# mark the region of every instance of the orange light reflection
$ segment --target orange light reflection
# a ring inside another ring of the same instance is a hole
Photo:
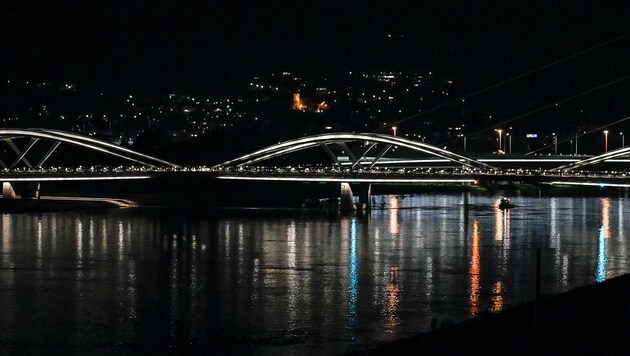
[[[399,219],[399,215],[398,217],[399,212],[400,202],[398,196],[394,195],[389,196],[390,213],[389,228],[389,232],[393,234],[397,234],[400,232]]]
[[[401,323],[397,314],[399,303],[399,294],[400,290],[397,282],[399,271],[399,267],[390,267],[390,282],[388,283],[387,290],[388,295],[387,296],[387,331],[392,337],[392,339],[395,338],[396,327]]]
[[[503,285],[501,281],[497,281],[494,286],[493,289],[492,305],[490,311],[493,313],[497,313],[502,311],[503,307]]]
[[[602,229],[604,237],[608,239],[609,238],[611,237],[610,220],[610,216],[611,206],[609,198],[600,198],[600,201],[602,209]]]

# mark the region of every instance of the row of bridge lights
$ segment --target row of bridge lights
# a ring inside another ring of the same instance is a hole
[[[502,135],[503,129],[495,129],[498,135],[498,152],[502,152]],[[552,133],[553,138],[554,150],[554,154],[557,155],[557,146],[558,142],[556,133]],[[609,152],[608,151],[608,136],[609,130],[604,130],[605,144],[605,153]],[[622,140],[622,148],[626,147],[625,146],[625,138],[622,131],[619,134]],[[510,151],[511,154],[511,137],[509,133],[506,133],[506,135],[509,139]],[[575,138],[576,152],[577,155],[577,135]]]
[[[495,129],[498,135],[498,148],[497,152],[501,153],[502,149],[502,135],[503,129]],[[605,138],[605,153],[608,152],[608,136],[609,130],[605,130],[603,131]],[[554,150],[554,154],[557,155],[557,135],[554,133],[552,133],[553,137]],[[619,134],[622,140],[622,148],[625,147],[625,139],[622,131]],[[509,145],[510,149],[509,150],[511,154],[511,137],[509,132],[507,132],[506,135],[509,139]],[[397,136],[397,126],[392,127],[393,136]],[[577,135],[575,139],[576,151],[577,155]]]

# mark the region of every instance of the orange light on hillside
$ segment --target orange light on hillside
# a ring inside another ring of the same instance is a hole
[[[301,98],[299,93],[294,93],[293,96],[293,104],[292,109],[297,110],[303,111],[306,110],[307,107],[304,102]]]
[[[322,111],[329,108],[328,104],[325,102],[327,101],[322,101],[321,103],[317,104],[317,111]]]

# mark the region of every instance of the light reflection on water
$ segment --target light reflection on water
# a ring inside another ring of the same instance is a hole
[[[279,214],[255,217],[240,215],[216,217],[214,213],[180,216],[162,212],[156,214],[114,211],[109,213],[70,212],[33,214],[4,214],[0,220],[0,345],[10,353],[42,353],[54,346],[58,351],[131,353],[166,350],[196,352],[246,353],[254,351],[261,354],[336,353],[429,330],[432,318],[458,321],[485,311],[498,312],[535,296],[535,248],[542,248],[543,294],[555,293],[630,272],[625,254],[628,245],[623,231],[626,199],[613,197],[561,198],[511,198],[517,207],[511,210],[498,210],[495,197],[426,194],[421,196],[378,196],[374,205],[384,207],[365,216],[338,216],[334,214]]]

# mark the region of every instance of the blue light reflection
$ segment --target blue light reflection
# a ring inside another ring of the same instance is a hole
[[[357,218],[353,218],[350,229],[349,266],[349,289],[348,312],[348,327],[351,327],[355,325],[357,314],[358,286],[358,267],[357,244],[357,234],[358,222]]]

